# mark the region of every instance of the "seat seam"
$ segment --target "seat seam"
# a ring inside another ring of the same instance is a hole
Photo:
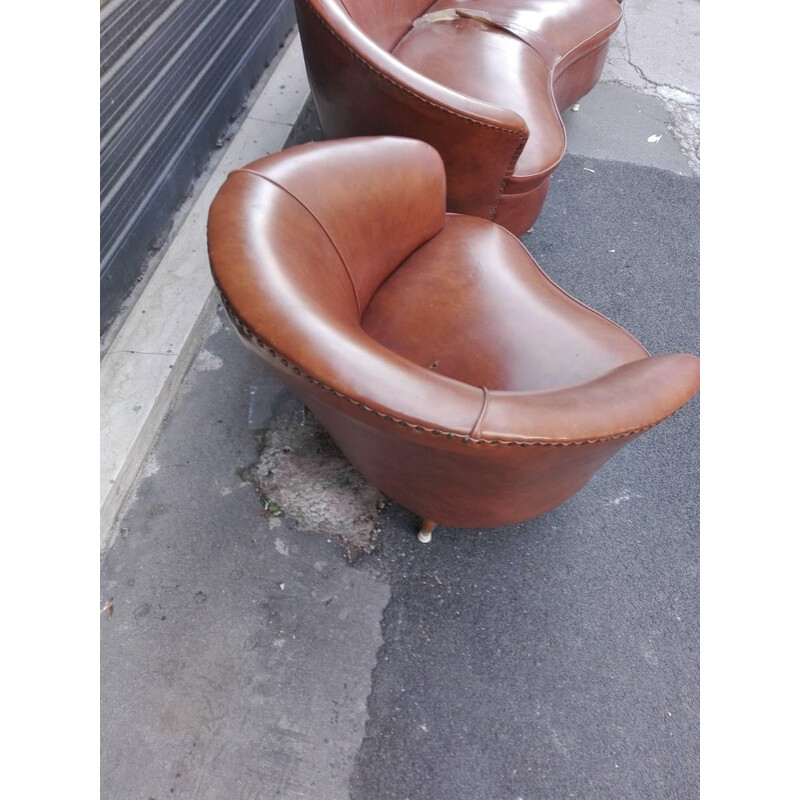
[[[459,7],[454,9],[456,17],[477,21],[506,32],[515,37],[533,49],[545,63],[551,72],[553,68],[564,56],[542,35],[512,21],[502,19],[502,15],[497,16],[492,12],[476,9]]]

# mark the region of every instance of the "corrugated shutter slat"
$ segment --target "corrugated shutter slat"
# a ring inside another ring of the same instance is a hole
[[[111,320],[146,263],[149,249],[170,223],[172,213],[206,162],[212,148],[294,23],[294,8],[291,0],[110,0],[101,9],[101,330]]]

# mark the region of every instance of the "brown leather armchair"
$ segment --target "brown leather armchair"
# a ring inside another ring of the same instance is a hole
[[[447,210],[492,219],[519,236],[539,217],[551,175],[565,153],[566,139],[560,111],[575,103],[596,84],[605,62],[609,41],[622,16],[619,0],[434,0],[394,0],[389,4],[368,0],[295,0],[307,71],[321,125],[327,138],[388,134],[420,139],[436,147],[445,162],[448,183]]]
[[[267,157],[231,173],[211,205],[208,227],[208,245],[212,272],[226,307],[241,336],[316,415],[352,464],[382,491],[423,518],[423,541],[438,522],[458,527],[494,527],[537,516],[568,500],[616,450],[681,407],[699,388],[699,359],[687,354],[652,356],[626,331],[565,293],[543,273],[519,241],[504,228],[481,218],[445,213],[445,174],[440,156],[428,144],[408,139],[385,137],[313,143]]]

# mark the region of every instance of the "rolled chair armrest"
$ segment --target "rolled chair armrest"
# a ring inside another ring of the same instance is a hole
[[[347,328],[317,320],[326,327],[324,353],[316,352],[313,365],[292,364],[232,314],[242,336],[274,360],[275,367],[311,382],[317,390],[331,393],[347,402],[348,413],[369,423],[370,417],[397,424],[436,435],[454,436],[465,441],[569,445],[592,443],[636,435],[651,428],[681,408],[699,389],[699,358],[686,353],[646,357],[621,366],[593,380],[554,391],[528,392],[485,391],[423,368],[381,346],[357,328]]]
[[[699,388],[699,358],[688,354],[673,354],[642,358],[623,365],[589,382],[552,391],[534,392],[490,392],[479,429],[474,434],[477,439],[573,444],[586,443],[628,436],[645,431],[672,414],[688,402]]]

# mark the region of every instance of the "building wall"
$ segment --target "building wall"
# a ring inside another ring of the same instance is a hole
[[[150,250],[169,227],[171,216],[208,160],[208,156],[295,22],[293,0],[105,0],[101,5],[101,329],[111,321],[145,265]]]

